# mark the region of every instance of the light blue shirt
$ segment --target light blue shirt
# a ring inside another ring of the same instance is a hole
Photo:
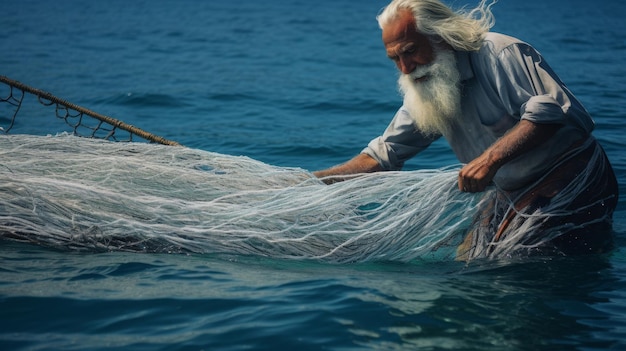
[[[493,181],[504,190],[517,189],[540,177],[555,164],[559,157],[576,142],[588,138],[595,125],[587,111],[555,74],[541,55],[529,45],[512,37],[496,33],[488,33],[480,50],[473,52],[455,52],[462,82],[462,121],[452,127],[450,132],[444,136],[460,161],[465,164],[477,157],[507,131],[522,119],[538,123],[555,123],[563,125],[554,136],[539,146],[537,150],[526,153],[501,167]],[[426,136],[420,133],[406,109],[401,107],[382,135],[372,140],[362,152],[372,156],[385,170],[400,170],[407,160],[426,148],[442,135]]]

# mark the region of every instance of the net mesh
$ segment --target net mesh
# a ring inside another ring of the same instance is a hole
[[[488,218],[492,212],[513,209],[513,201],[494,188],[478,195],[457,191],[458,167],[440,169],[366,174],[347,181],[326,185],[306,170],[273,166],[242,156],[231,156],[183,147],[173,147],[144,143],[115,143],[66,135],[47,137],[23,135],[0,136],[0,237],[66,250],[89,252],[115,251],[251,255],[291,259],[312,259],[338,263],[374,261],[446,261],[459,259],[459,250],[468,232],[475,233],[463,259],[468,261],[478,258],[500,259],[527,254],[531,248],[539,247],[575,226],[607,219],[608,214],[574,224],[565,222],[548,230],[540,227],[546,220],[586,213],[585,206],[569,212],[558,208],[579,194],[583,178],[595,177],[593,173],[584,173],[554,200],[554,205],[532,212],[519,213],[502,240],[494,240],[493,220],[485,225],[480,216]]]
[[[53,107],[57,119],[63,121],[70,129],[73,135],[115,141],[130,141],[137,140],[137,137],[155,143],[170,145],[179,145],[178,143],[150,133],[111,117],[100,114],[57,97],[47,92],[32,87],[4,76],[0,76],[0,82],[5,84],[0,85],[0,131],[8,135],[15,127],[18,115],[22,110],[25,98],[30,95],[36,97],[40,105]]]
[[[451,260],[477,205],[477,197],[456,191],[456,170],[452,169],[372,174],[327,186],[305,170],[272,166],[246,157],[237,157],[180,147],[169,147],[143,143],[112,143],[66,135],[54,137],[12,135],[0,137],[0,146],[3,162],[0,168],[0,236],[61,249],[94,252],[115,251],[248,254],[282,258],[302,258],[341,262],[355,262],[377,260],[408,261],[416,259]]]

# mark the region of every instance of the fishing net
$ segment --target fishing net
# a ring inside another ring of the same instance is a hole
[[[0,137],[0,151],[3,161],[0,167],[0,236],[66,250],[89,251],[120,251],[247,254],[283,258],[305,258],[341,262],[357,262],[375,260],[409,261],[416,259],[454,259],[455,249],[477,206],[477,197],[456,190],[456,169],[371,174],[331,185],[325,185],[305,170],[272,166],[246,157],[235,157],[182,147],[172,147],[141,143],[113,143],[64,135],[55,137],[13,135]]]

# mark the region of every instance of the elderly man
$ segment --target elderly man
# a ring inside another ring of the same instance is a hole
[[[616,179],[604,152],[591,134],[594,124],[588,113],[533,47],[517,39],[489,31],[494,22],[490,7],[484,0],[473,11],[454,11],[437,0],[393,0],[378,17],[386,53],[400,71],[399,85],[403,94],[403,104],[383,134],[372,140],[360,154],[343,164],[313,173],[329,184],[352,174],[401,169],[405,161],[419,153],[441,136],[445,137],[457,157],[464,165],[458,175],[458,190],[466,192],[482,192],[492,183],[497,190],[487,192],[482,207],[458,251],[458,258],[463,259],[518,253],[581,253],[604,252],[612,246],[611,222],[618,195]]]

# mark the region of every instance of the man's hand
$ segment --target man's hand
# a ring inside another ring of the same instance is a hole
[[[535,148],[554,135],[561,125],[557,124],[538,124],[525,120],[521,120],[516,126],[511,129],[502,137],[495,142],[479,156],[463,167],[459,173],[458,180],[458,185],[460,190],[466,192],[483,192],[495,176],[500,167],[518,156],[528,152],[538,152]]]
[[[483,192],[493,179],[499,167],[495,166],[494,163],[489,161],[489,157],[484,153],[463,167],[459,173],[458,180],[458,185],[460,190],[466,192]]]

